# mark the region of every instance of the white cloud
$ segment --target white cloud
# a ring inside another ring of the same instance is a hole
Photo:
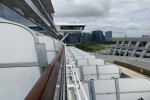
[[[107,12],[109,11],[110,7],[110,0],[54,0],[53,3],[53,4],[55,8],[56,13],[55,16],[60,17],[84,17],[95,16],[99,16],[103,15]]]
[[[90,31],[100,29],[104,31],[111,30],[113,31],[113,36],[122,36],[126,34],[126,35],[131,36],[141,36],[141,34],[150,34],[150,26],[149,24],[150,20],[149,15],[150,17],[150,0],[52,0],[56,14],[55,12],[55,18],[54,18],[56,23],[63,22],[76,22],[83,23],[87,24],[85,31]]]

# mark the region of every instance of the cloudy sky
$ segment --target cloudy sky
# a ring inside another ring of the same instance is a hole
[[[54,20],[56,24],[63,23],[75,22],[80,23],[86,24],[87,26],[85,29],[86,32],[89,32],[95,30],[99,30],[106,31],[111,30],[113,31],[113,35],[114,37],[118,37],[126,35],[129,37],[132,36],[140,36],[143,34],[150,34],[150,0],[52,0],[55,11]]]

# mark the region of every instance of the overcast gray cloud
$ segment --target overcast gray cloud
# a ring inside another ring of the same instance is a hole
[[[84,23],[88,26],[85,29],[85,31],[102,30],[104,31],[111,30],[113,31],[113,36],[122,36],[126,35],[131,36],[140,36],[143,34],[150,34],[150,23],[149,25],[150,20],[149,15],[150,17],[150,0],[52,0],[54,7],[56,13],[54,19],[56,24],[59,23],[75,22],[80,23]]]
[[[96,16],[100,16],[105,14],[109,11],[110,7],[110,0],[54,0],[54,5],[56,12],[55,16],[58,17],[85,17]]]

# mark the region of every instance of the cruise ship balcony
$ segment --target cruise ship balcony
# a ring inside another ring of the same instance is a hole
[[[99,59],[94,56],[89,54],[90,53],[85,52],[74,47],[65,47],[66,65],[66,70],[67,90],[67,96],[69,100],[149,100],[150,96],[150,82],[148,79],[123,77],[122,78],[121,73],[122,73],[118,65],[113,64],[106,62],[102,59]]]
[[[1,26],[0,35],[0,44],[1,48],[0,53],[2,59],[0,59],[0,80],[1,78],[0,87],[0,99],[5,100],[23,100],[21,99],[30,100],[83,100],[144,100],[149,100],[150,96],[150,81],[147,79],[137,78],[139,79],[128,78],[122,77],[121,74],[122,73],[118,65],[113,64],[106,62],[102,59],[98,58],[91,54],[71,46],[69,47],[62,42],[54,38],[33,31],[27,27],[19,24],[2,19],[0,19],[0,28]]]

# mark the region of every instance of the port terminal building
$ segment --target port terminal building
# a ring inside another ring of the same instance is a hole
[[[106,47],[106,53],[110,55],[121,56],[137,57],[146,58],[150,58],[150,37],[126,37],[122,38],[114,38],[111,40],[116,41],[116,45],[112,46],[110,46]]]

